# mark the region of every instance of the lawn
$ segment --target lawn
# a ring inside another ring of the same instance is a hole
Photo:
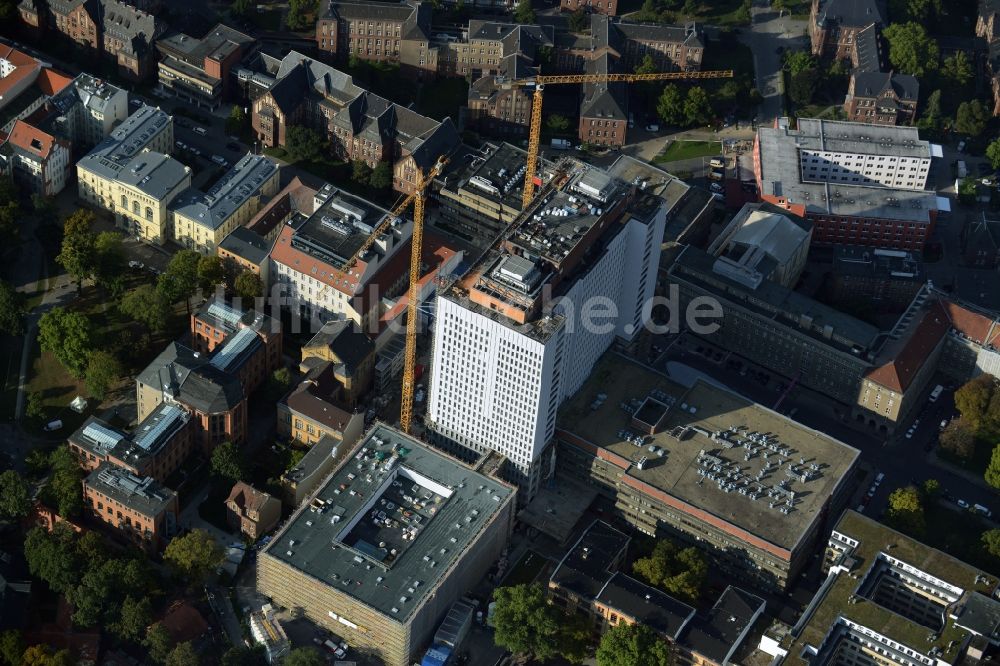
[[[670,142],[662,154],[658,155],[653,161],[657,163],[669,162],[692,159],[721,154],[722,150],[721,143],[713,141],[690,141],[681,140]]]
[[[423,84],[420,89],[417,105],[417,110],[422,114],[437,120],[442,120],[449,115],[457,125],[459,108],[466,105],[468,97],[468,82],[463,78],[440,78],[432,82]]]
[[[507,574],[501,583],[505,586],[513,586],[521,584],[527,584],[533,582],[545,565],[547,560],[536,552],[529,550]]]
[[[981,546],[981,534],[992,526],[979,516],[967,510],[954,510],[937,503],[931,503],[925,510],[926,528],[925,533],[917,536],[924,542],[960,560],[996,575],[1000,575],[1000,568],[995,560],[984,553]]]

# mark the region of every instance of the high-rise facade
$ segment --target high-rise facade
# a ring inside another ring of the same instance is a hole
[[[563,400],[574,393],[588,377],[596,360],[617,338],[632,341],[643,324],[644,305],[652,296],[668,204],[660,195],[671,176],[648,167],[648,180],[624,180],[614,175],[635,167],[635,161],[624,157],[607,173],[571,160],[559,164],[553,182],[514,223],[514,228],[448,290],[438,296],[427,423],[442,440],[479,453],[497,451],[508,458],[508,479],[519,485],[526,500],[531,498],[553,461],[546,451],[555,429],[556,411]]]

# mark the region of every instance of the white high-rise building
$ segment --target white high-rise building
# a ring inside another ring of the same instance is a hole
[[[637,336],[643,323],[644,305],[652,297],[666,216],[671,205],[665,192],[678,182],[666,173],[623,157],[607,173],[574,160],[559,165],[570,177],[542,193],[514,224],[516,229],[437,299],[427,424],[438,438],[480,453],[497,450],[511,461],[510,480],[519,485],[524,500],[531,499],[553,461],[546,451],[554,432],[558,406],[584,383],[597,359],[617,337],[629,342]]]

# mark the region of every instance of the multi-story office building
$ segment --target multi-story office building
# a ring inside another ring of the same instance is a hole
[[[442,122],[422,116],[407,108],[390,102],[355,85],[349,75],[292,50],[281,62],[268,89],[253,101],[252,124],[257,137],[265,146],[285,145],[287,128],[291,125],[303,125],[315,129],[330,141],[334,156],[346,160],[361,160],[374,167],[380,162],[389,162],[393,169],[393,187],[400,192],[410,193],[419,181],[418,171],[429,171],[441,156],[450,154],[460,142],[458,133],[449,117]]]
[[[333,363],[323,361],[313,366],[298,385],[277,404],[277,434],[302,444],[314,445],[324,437],[332,438],[340,442],[354,443],[361,434],[364,422],[364,413],[354,408],[345,400],[343,386],[335,377],[336,367]]]
[[[775,128],[759,127],[753,150],[754,172],[761,199],[788,209],[814,222],[814,243],[833,245],[846,243],[907,250],[920,250],[929,238],[939,213],[951,210],[948,200],[925,188],[932,160],[942,155],[940,146],[920,140],[915,128],[808,119],[798,119],[798,129],[790,130],[787,119],[780,119]]]
[[[21,120],[16,120],[6,140],[0,146],[0,153],[8,157],[14,180],[29,191],[48,197],[57,195],[65,186],[69,172],[71,160],[71,148],[69,143],[37,128]]]
[[[194,105],[211,109],[217,108],[229,94],[233,83],[231,75],[233,68],[254,51],[257,42],[249,36],[220,23],[200,39],[181,33],[176,33],[156,40],[156,48],[159,54],[158,69],[158,80],[160,88]]]
[[[45,102],[46,116],[38,125],[44,129],[71,142],[74,152],[78,154],[88,151],[109,136],[129,115],[127,94],[125,90],[86,73],[82,73],[60,92]],[[169,145],[156,149],[162,152],[169,150]]]
[[[378,424],[310,500],[301,506],[258,558],[257,588],[277,605],[293,609],[324,628],[340,635],[349,645],[369,652],[389,666],[407,666],[427,644],[452,604],[479,582],[503,551],[512,528],[516,490],[497,480],[479,473],[396,430]]]
[[[118,226],[134,237],[156,244],[163,244],[166,240],[169,218],[168,207],[175,197],[190,186],[192,170],[168,155],[173,149],[173,118],[157,108],[143,105],[117,127],[89,153],[77,163],[79,197],[87,203],[112,213]]]
[[[282,366],[282,333],[280,321],[249,308],[239,309],[217,297],[208,301],[192,314],[190,324],[191,345],[194,350],[202,354],[209,355],[217,351],[221,352],[234,342],[245,349],[238,354],[234,365],[248,395],[257,388],[276,370]],[[259,345],[247,337],[251,331],[259,340]],[[239,358],[241,353],[250,357],[246,361]],[[233,357],[234,348],[229,351],[229,357]],[[239,343],[237,336],[248,342]]]
[[[124,469],[105,463],[88,475],[83,481],[84,504],[90,516],[114,528],[128,541],[142,548],[153,550],[163,547],[178,529],[179,507],[176,493],[163,486],[151,477],[139,477]]]
[[[345,63],[352,56],[360,60],[392,62],[417,73],[418,77],[425,73],[435,74],[437,70],[437,46],[431,44],[431,5],[419,2],[390,3],[325,0],[316,23],[316,40],[320,51],[333,54]]]
[[[825,285],[827,302],[835,307],[848,310],[859,301],[871,303],[877,312],[899,313],[908,307],[927,280],[921,258],[917,253],[891,250],[873,249],[861,246],[841,246],[834,249],[833,269]]]
[[[89,418],[67,441],[85,470],[91,471],[105,463],[124,469],[137,476],[151,477],[163,483],[195,450],[196,442],[195,425],[188,412],[175,405],[165,403],[158,406],[138,424],[132,433],[124,432],[95,417]]]
[[[153,43],[165,32],[166,24],[142,8],[147,3],[129,2],[118,0],[23,0],[19,4],[20,19],[32,28],[41,31],[52,29],[96,55],[116,63],[120,75],[131,80],[141,80],[151,73],[156,57]]]
[[[633,341],[649,314],[643,308],[652,295],[668,204],[661,195],[673,177],[650,167],[648,181],[622,180],[616,176],[636,161],[622,157],[608,172],[568,159],[556,166],[557,174],[514,223],[504,242],[483,255],[457,282],[437,298],[427,422],[441,442],[481,454],[495,449],[510,460],[511,480],[518,484],[526,498],[532,497],[549,468],[543,456],[554,432],[558,405],[582,385],[599,356],[616,340]],[[597,327],[582,322],[584,310],[597,297],[614,311]]]
[[[1000,614],[1000,603],[994,598],[998,585],[997,577],[983,572],[855,512],[847,510],[836,525],[827,543],[823,569],[828,577],[808,606],[809,610],[773,650],[782,664],[824,666],[835,664],[867,666],[890,663],[902,666],[936,666],[977,662],[985,650],[997,644],[996,619]]]
[[[245,226],[237,226],[217,245],[216,253],[233,273],[250,272],[260,277],[262,285],[266,288],[269,282],[269,260],[271,247],[273,242],[252,231]]]
[[[270,272],[272,282],[281,287],[281,294],[288,302],[295,315],[324,322],[332,319],[349,318],[366,328],[372,317],[377,317],[380,298],[391,295],[409,274],[401,260],[408,260],[408,242],[412,233],[412,221],[402,218],[390,224],[371,247],[345,274],[343,269],[347,261],[366,243],[373,232],[389,216],[389,211],[329,184],[321,188],[314,196],[311,211],[307,218],[296,225],[284,225],[271,251]]]
[[[812,0],[808,27],[813,55],[836,60],[849,60],[851,55],[858,33],[873,24],[880,27],[887,27],[885,3],[881,0]]]
[[[674,538],[702,549],[717,568],[759,589],[782,590],[793,584],[827,528],[827,521],[843,510],[853,489],[852,478],[859,451],[722,388],[697,379],[690,387],[677,384],[667,376],[611,352],[595,368],[591,379],[561,408],[556,433],[558,463],[555,474],[595,487],[619,517],[649,536]]]
[[[179,244],[207,255],[213,255],[223,239],[238,227],[246,223],[259,210],[262,200],[275,194],[279,188],[279,166],[266,156],[247,153],[205,193],[193,188],[178,195],[170,204],[170,214],[173,239]]]
[[[173,404],[190,413],[194,421],[202,451],[207,454],[225,440],[239,444],[245,441],[247,417],[244,389],[237,374],[220,368],[218,362],[212,363],[215,358],[228,359],[217,353],[211,359],[174,341],[136,377],[138,419],[143,420],[163,403]]]

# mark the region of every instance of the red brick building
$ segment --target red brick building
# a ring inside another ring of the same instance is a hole
[[[812,0],[808,28],[813,54],[825,58],[841,60],[850,60],[858,32],[874,24],[881,26],[887,26],[885,3],[881,0]]]
[[[125,470],[106,463],[90,473],[83,481],[84,504],[88,515],[93,519],[108,525],[127,541],[146,550],[160,550],[178,530],[179,507],[176,492],[164,487],[151,477],[139,477]]]

